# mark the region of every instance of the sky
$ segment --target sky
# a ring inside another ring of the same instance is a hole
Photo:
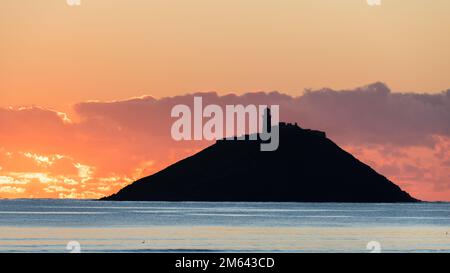
[[[450,94],[450,21],[450,0],[382,0],[381,6],[369,6],[365,0],[226,0],[155,0],[149,1],[81,0],[81,6],[69,6],[65,0],[2,0],[0,12],[0,197],[28,197],[95,198],[112,193],[133,180],[152,173],[210,144],[206,142],[173,143],[170,137],[170,106],[183,101],[188,103],[195,93],[202,92],[221,105],[231,99],[234,103],[280,102],[282,118],[310,128],[325,130],[334,141],[417,197],[428,200],[450,200]]]

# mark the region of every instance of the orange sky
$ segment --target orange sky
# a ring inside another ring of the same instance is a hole
[[[0,110],[15,107],[0,114],[0,197],[64,197],[93,198],[111,193],[134,179],[153,172],[205,145],[183,146],[181,150],[170,150],[164,140],[161,145],[168,149],[155,150],[141,146],[149,132],[143,133],[125,129],[118,133],[115,118],[100,121],[90,113],[83,115],[72,106],[87,101],[120,101],[144,95],[160,98],[202,91],[215,91],[221,94],[276,90],[292,96],[300,96],[306,88],[330,87],[336,89],[353,88],[377,81],[386,82],[393,91],[436,94],[450,88],[450,0],[382,0],[382,6],[371,7],[363,0],[172,0],[126,0],[81,0],[81,6],[74,7],[67,5],[66,0],[2,0],[0,12]],[[430,200],[450,200],[450,188],[425,185],[428,181],[441,185],[447,174],[448,139],[438,130],[429,136],[439,139],[434,146],[418,145],[405,148],[395,156],[380,156],[376,148],[342,142],[351,151],[397,180],[420,197]],[[414,160],[416,168],[427,165],[416,177],[408,176],[408,160]],[[33,132],[16,125],[12,131],[8,119],[37,125]],[[390,163],[405,162],[396,173]],[[31,105],[42,107],[37,109],[17,107]],[[426,164],[417,159],[423,156],[429,159]],[[438,157],[436,148],[446,156]],[[148,152],[148,156],[140,154],[140,150]],[[126,152],[131,158],[122,159]],[[112,129],[115,135],[109,138]]]
[[[0,12],[0,106],[37,104],[66,111],[73,102],[95,99],[102,100],[122,99],[147,94],[157,97],[197,91],[216,91],[220,93],[278,90],[290,94],[299,94],[306,88],[348,88],[382,80],[398,91],[438,92],[450,87],[450,0],[384,0],[380,7],[369,7],[365,0],[244,0],[191,0],[154,0],[148,1],[126,0],[83,0],[80,7],[67,6],[66,0],[2,0]]]

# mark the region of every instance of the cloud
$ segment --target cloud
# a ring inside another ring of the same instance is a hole
[[[307,93],[299,98],[298,106],[299,116],[307,126],[318,127],[325,130],[343,142],[348,143],[372,143],[383,144],[390,143],[403,146],[416,145],[432,145],[436,142],[433,136],[437,135],[450,136],[450,90],[441,93],[435,94],[392,93],[388,87],[380,82],[365,87],[352,90],[335,91],[330,89],[325,89]]]
[[[23,193],[27,190],[25,188],[10,186],[2,186],[4,187],[0,187],[0,193],[5,193],[14,194]]]
[[[127,100],[106,102],[92,101],[79,103],[74,106],[76,117],[70,117],[57,111],[38,107],[16,108],[0,108],[0,174],[13,180],[24,179],[24,172],[40,173],[39,177],[52,180],[52,187],[44,186],[57,196],[91,196],[110,193],[139,177],[150,174],[209,145],[207,141],[189,141],[175,142],[170,135],[171,124],[175,120],[170,117],[172,106],[179,104],[193,105],[193,96],[203,96],[203,104],[217,104],[223,106],[230,104],[253,104],[280,105],[280,118],[285,121],[296,122],[303,127],[323,130],[334,141],[352,151],[355,155],[379,170],[413,188],[420,194],[419,185],[431,187],[427,196],[437,196],[433,190],[438,186],[450,189],[447,169],[450,158],[450,90],[433,94],[402,93],[392,92],[384,83],[375,83],[367,86],[348,90],[323,89],[314,91],[308,90],[303,94],[295,97],[277,92],[219,95],[213,92],[191,94],[157,99],[147,96]],[[419,161],[419,155],[428,157],[436,166]],[[46,193],[37,180],[34,192]],[[10,173],[21,174],[15,176]]]
[[[450,90],[435,94],[393,93],[384,83],[375,83],[367,86],[350,90],[340,90],[324,89],[312,91],[306,91],[302,96],[294,97],[276,92],[266,93],[248,93],[240,96],[234,95],[228,95],[220,96],[215,93],[198,93],[181,96],[163,98],[158,100],[151,97],[145,97],[125,101],[80,103],[75,106],[76,111],[85,121],[95,124],[94,120],[114,124],[120,129],[132,131],[136,134],[141,134],[151,135],[152,139],[164,139],[168,137],[171,122],[170,115],[171,108],[177,104],[186,104],[192,106],[193,96],[202,96],[204,104],[217,104],[223,106],[227,104],[279,104],[281,111],[281,120],[296,122],[305,127],[322,129],[343,143],[392,143],[398,145],[431,145],[435,142],[432,136],[439,135],[450,136]]]

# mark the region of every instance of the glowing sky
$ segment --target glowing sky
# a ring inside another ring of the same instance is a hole
[[[63,0],[1,0],[0,11],[0,197],[65,197],[92,198],[111,193],[135,179],[154,172],[204,146],[208,143],[175,144],[166,138],[170,125],[167,100],[176,103],[179,99],[170,97],[195,92],[214,91],[219,94],[215,100],[227,100],[219,95],[276,90],[286,95],[289,109],[284,118],[327,131],[338,143],[418,197],[430,200],[450,200],[450,114],[449,93],[441,92],[450,88],[450,0],[383,0],[381,6],[371,7],[363,0],[190,0],[148,0],[81,0],[81,6],[71,7]],[[319,89],[324,87],[334,88],[323,100],[319,99],[324,93],[302,95],[305,88]],[[144,95],[153,96],[130,101],[149,107],[149,112],[129,109],[130,98]],[[354,88],[378,81],[386,82],[389,87],[371,87],[368,94]],[[348,89],[350,96],[336,90]],[[147,144],[150,138],[158,147]],[[150,113],[158,115],[158,119],[149,117]],[[341,128],[342,122],[353,126]],[[361,126],[374,123],[374,127]]]
[[[121,99],[147,94],[157,97],[197,91],[216,91],[220,93],[276,90],[298,95],[305,88],[349,88],[379,81],[387,82],[396,91],[441,91],[450,87],[450,1],[446,0],[384,0],[380,7],[371,7],[363,0],[225,0],[175,0],[171,1],[161,0],[140,1],[136,0],[83,0],[80,7],[69,7],[64,0],[2,0],[0,12],[1,106],[32,104],[62,108],[79,101],[95,99],[104,100]]]

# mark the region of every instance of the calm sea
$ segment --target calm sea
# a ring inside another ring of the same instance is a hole
[[[80,200],[0,200],[0,252],[69,252],[74,250],[84,252],[113,252],[228,251],[259,252],[270,251],[293,252],[450,252],[450,203],[394,204],[288,203],[228,203],[178,202],[107,202]]]

